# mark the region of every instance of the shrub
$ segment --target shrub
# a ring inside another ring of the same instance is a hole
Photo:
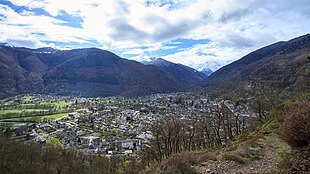
[[[309,96],[304,96],[299,98],[299,99],[295,101],[290,103],[287,110],[284,115],[284,121],[281,128],[280,132],[281,138],[287,142],[287,143],[293,147],[301,147],[308,146],[310,142],[310,103]]]
[[[282,173],[310,173],[310,148],[309,150],[310,142],[310,95],[307,94],[300,97],[296,100],[288,104],[288,106],[284,115],[284,121],[281,127],[280,132],[281,138],[285,141],[292,147],[294,148],[293,153],[286,155],[281,163]]]
[[[184,153],[175,154],[170,157],[166,162],[162,164],[160,173],[167,174],[195,174],[196,172],[194,168],[192,167],[191,166],[197,163],[197,157],[192,153],[188,152],[184,152]]]

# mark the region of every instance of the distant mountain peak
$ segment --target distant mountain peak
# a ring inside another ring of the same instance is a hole
[[[162,58],[156,58],[154,57],[149,59],[151,60],[142,62],[147,65],[154,65],[162,69],[173,76],[176,79],[182,84],[186,86],[200,86],[200,85],[204,78],[206,78],[206,75],[201,72],[197,71],[197,70],[190,67],[184,65],[171,62]]]
[[[207,76],[211,75],[213,72],[210,68],[206,67],[202,69],[199,71]]]
[[[44,47],[40,48],[34,49],[34,52],[39,53],[53,53],[57,51],[61,51],[60,50],[50,47]]]
[[[176,63],[173,63],[162,58],[151,57],[150,60],[151,61],[145,61],[144,64],[150,64],[155,65],[161,67],[166,67],[170,65],[174,64]]]

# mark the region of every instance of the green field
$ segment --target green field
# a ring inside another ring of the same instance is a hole
[[[52,105],[58,107],[62,107],[72,104],[72,102],[69,102],[62,101],[58,102],[42,102],[39,104],[46,105]]]
[[[45,109],[9,109],[7,110],[0,110],[0,119],[7,119],[19,117],[27,117],[36,116],[45,115],[49,114],[49,110]],[[51,112],[50,114],[52,114]]]
[[[113,104],[117,102],[118,102],[118,100],[112,99],[103,99],[102,102],[106,104]]]
[[[49,111],[46,109],[14,109],[10,110],[0,110],[0,116],[2,115],[9,114],[13,114],[11,115],[15,114],[19,114],[23,112],[36,112],[45,111]]]
[[[39,106],[44,107],[45,107],[49,105],[53,106],[54,107],[64,107],[73,103],[71,102],[59,101],[61,102],[42,102],[39,104],[20,104],[20,106],[25,107],[32,107],[36,106],[41,107]]]
[[[67,116],[69,114],[67,113],[63,113],[61,114],[55,114],[51,115],[39,116],[23,117],[14,118],[4,119],[0,120],[0,121],[11,122],[9,121],[16,122],[27,121],[27,122],[44,121],[45,119],[52,120],[56,120]]]

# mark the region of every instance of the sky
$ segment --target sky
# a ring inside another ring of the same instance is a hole
[[[304,35],[310,32],[310,0],[175,0],[43,0],[0,0],[0,42],[8,42],[11,46],[32,48],[45,47],[51,47],[59,49],[66,49],[95,47],[110,51],[124,58],[140,61],[147,60],[151,57],[160,57],[176,63],[181,63],[199,69],[206,63],[210,65],[218,64],[223,65],[238,59],[254,50],[275,42],[288,40],[298,36]]]

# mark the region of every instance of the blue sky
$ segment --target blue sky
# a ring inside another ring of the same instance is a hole
[[[309,33],[310,19],[310,0],[304,0],[208,0],[115,0],[111,1],[93,0],[0,0],[0,42],[7,42],[14,46],[21,46],[33,48],[42,47],[54,47],[60,49],[82,48],[95,47],[111,51],[122,57],[138,61],[147,60],[151,57],[161,57],[170,61],[187,65],[197,69],[207,63],[216,62],[222,65],[240,58],[248,53],[266,45],[282,40],[286,40]]]

